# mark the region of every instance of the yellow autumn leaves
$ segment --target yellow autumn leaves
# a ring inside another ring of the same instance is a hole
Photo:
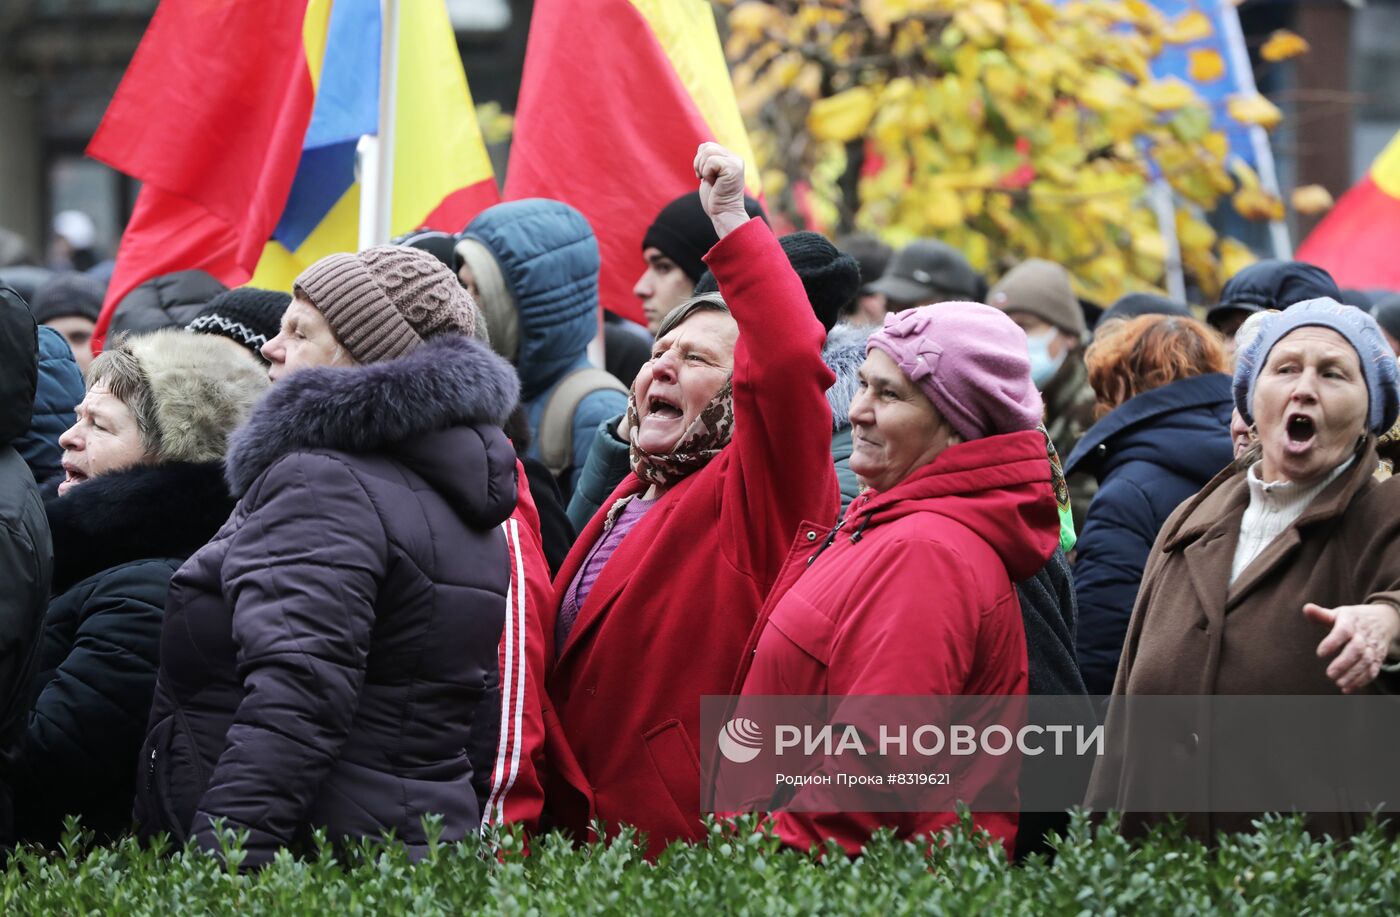
[[[727,12],[727,46],[737,93],[761,162],[770,202],[832,232],[854,228],[877,233],[895,245],[923,236],[938,237],[962,249],[976,267],[994,277],[1025,257],[1045,257],[1070,267],[1082,294],[1105,304],[1126,292],[1161,287],[1168,246],[1145,195],[1155,179],[1167,182],[1179,201],[1176,230],[1184,263],[1207,297],[1248,254],[1247,248],[1212,232],[1202,216],[1227,194],[1246,216],[1276,219],[1284,204],[1229,162],[1229,142],[1194,85],[1178,78],[1155,79],[1150,62],[1164,47],[1177,46],[1188,55],[1188,76],[1198,84],[1223,79],[1227,64],[1209,43],[1213,23],[1197,9],[1170,20],[1145,0],[737,0]],[[1223,113],[1237,123],[1272,129],[1282,117],[1277,108],[1261,95],[1231,97]],[[1281,31],[1261,51],[1268,60],[1281,60],[1307,50],[1305,41]],[[1300,213],[1321,204],[1315,193],[1292,201]]]
[[[843,91],[832,96],[814,101],[807,119],[807,124],[813,138],[824,141],[848,142],[864,134],[875,114],[876,96],[872,90],[863,86],[857,86]]]

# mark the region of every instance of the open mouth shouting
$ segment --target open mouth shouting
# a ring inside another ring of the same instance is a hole
[[[60,465],[65,473],[65,479],[59,484],[58,490],[59,496],[65,493],[72,487],[89,479],[89,476],[68,462],[64,462]]]
[[[1285,428],[1285,443],[1288,453],[1297,455],[1306,452],[1315,442],[1317,435],[1317,425],[1313,418],[1305,414],[1295,412],[1290,414],[1286,417]]]
[[[649,398],[645,419],[662,421],[664,422],[678,420],[683,417],[683,411],[677,403],[666,397],[657,395]]]

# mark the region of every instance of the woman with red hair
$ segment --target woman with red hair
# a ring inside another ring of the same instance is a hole
[[[1101,482],[1079,538],[1073,574],[1078,608],[1077,651],[1082,673],[1090,694],[1108,694],[1112,688],[1127,627],[1150,548],[1169,514],[1232,461],[1230,426],[1232,399],[1228,363],[1219,336],[1205,325],[1187,317],[1150,315],[1115,323],[1099,335],[1086,354],[1089,381],[1096,394],[1099,420],[1083,437],[1065,464],[1065,473],[1088,472]]]

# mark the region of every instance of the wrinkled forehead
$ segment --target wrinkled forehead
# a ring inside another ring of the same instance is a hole
[[[1342,335],[1331,328],[1305,325],[1286,334],[1275,343],[1269,354],[1267,363],[1274,364],[1285,358],[1302,358],[1312,360],[1348,361],[1359,366],[1360,358],[1350,342]]]
[[[124,401],[112,394],[105,381],[97,381],[92,384],[78,407],[81,411],[95,418],[116,421],[132,416],[131,411]]]
[[[284,312],[281,321],[283,327],[290,327],[294,325],[304,331],[323,328],[329,331],[330,327],[324,315],[298,290]]]
[[[704,309],[695,312],[657,340],[657,345],[662,348],[677,347],[698,347],[725,354],[731,354],[738,339],[738,324],[729,313],[711,309]]]
[[[859,370],[860,377],[869,385],[897,389],[908,386],[912,386],[912,382],[890,355],[878,347],[873,347],[868,350],[866,358]]]

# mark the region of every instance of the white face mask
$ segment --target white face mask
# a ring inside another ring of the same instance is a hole
[[[1027,341],[1032,381],[1038,389],[1042,389],[1054,376],[1064,361],[1067,351],[1063,349],[1058,356],[1051,356],[1050,345],[1058,333],[1056,329],[1050,328],[1040,333],[1027,336]]]

